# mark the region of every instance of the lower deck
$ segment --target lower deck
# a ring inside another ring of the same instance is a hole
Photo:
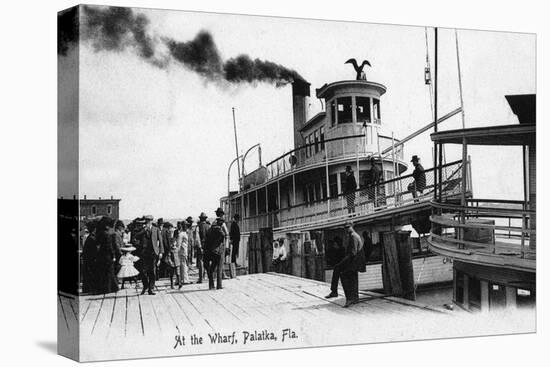
[[[509,315],[512,321],[501,317],[480,321],[479,316],[440,311],[419,303],[393,297],[381,297],[376,293],[361,291],[361,302],[349,308],[341,308],[345,300],[341,289],[340,297],[328,300],[323,297],[330,291],[328,283],[273,273],[241,275],[234,279],[224,280],[222,290],[208,290],[207,283],[186,285],[180,290],[170,288],[167,280],[157,281],[157,295],[140,295],[141,283],[111,294],[72,298],[62,295],[58,297],[58,325],[60,338],[80,339],[78,358],[82,361],[242,351],[366,343],[447,337],[534,331],[534,314]]]

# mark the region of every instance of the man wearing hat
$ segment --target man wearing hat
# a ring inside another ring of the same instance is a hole
[[[204,249],[204,260],[209,282],[209,289],[214,289],[214,277],[217,277],[217,289],[222,289],[222,274],[221,267],[223,266],[223,262],[225,250],[226,235],[222,228],[224,221],[222,217],[217,217],[206,233],[206,239]]]
[[[365,253],[363,247],[363,241],[354,229],[352,223],[349,221],[345,223],[345,229],[348,235],[344,258],[336,265],[341,271],[340,276],[346,299],[344,307],[348,307],[358,302],[359,298],[358,287],[358,272],[366,272],[366,262]]]
[[[193,228],[193,218],[190,216],[185,219],[189,244],[189,252],[192,252],[196,258],[196,266],[198,270],[199,279],[198,279],[197,283],[202,283],[203,269],[203,260],[201,244],[198,225]],[[190,255],[189,260],[189,264],[192,264],[193,255]]]
[[[424,169],[420,163],[418,155],[413,155],[411,161],[415,168],[412,174],[414,181],[408,185],[408,191],[412,193],[413,197],[416,198],[418,192],[422,193],[426,186],[426,178]]]
[[[210,226],[206,220],[207,216],[203,211],[199,216],[199,221],[197,224],[197,230],[199,238],[199,249],[197,252],[197,265],[199,262],[199,255],[202,261],[200,265],[201,265],[201,269],[199,272],[199,279],[198,283],[202,283],[202,280],[204,276],[204,270],[206,267],[206,265],[203,266],[205,260],[204,257],[204,251],[206,240],[206,234]]]
[[[215,212],[217,218],[216,219],[222,230],[224,234],[223,249],[220,255],[220,261],[218,269],[218,275],[225,279],[227,278],[224,267],[226,254],[227,249],[229,249],[229,232],[226,225],[223,217],[225,213],[222,208],[217,208]]]
[[[236,263],[236,258],[237,260],[239,250],[240,238],[241,234],[239,224],[240,216],[238,213],[233,216],[233,221],[231,222],[230,231],[231,258],[231,266],[238,266]],[[233,273],[233,268],[232,271]]]
[[[345,175],[344,187],[343,192],[346,197],[347,201],[348,214],[355,213],[355,190],[357,189],[357,185],[355,177],[350,165],[346,166]]]
[[[143,286],[142,295],[147,291],[149,295],[154,295],[155,282],[156,278],[156,268],[163,256],[164,250],[161,233],[158,227],[153,226],[153,216],[148,215],[144,216],[145,222],[145,227],[136,235],[139,237],[142,248],[141,254],[142,264],[142,278]]]
[[[380,168],[376,165],[374,156],[370,156],[370,162],[371,168],[369,172],[368,182],[365,184],[369,187],[367,191],[369,200],[373,200],[376,198],[376,194],[378,189],[378,185],[380,182],[381,172]],[[375,208],[377,206],[377,202],[375,200],[374,204]]]
[[[161,232],[162,241],[163,245],[163,253],[167,255],[171,252],[171,247],[172,243],[171,238],[172,237],[171,232],[171,228],[174,226],[169,222],[163,222],[162,218],[159,220],[157,225]],[[159,274],[159,278],[160,277],[168,276],[170,272],[170,268],[169,261],[170,261],[169,256],[164,256],[161,266],[161,274]]]

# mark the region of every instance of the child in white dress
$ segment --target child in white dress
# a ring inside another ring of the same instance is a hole
[[[139,273],[139,271],[134,267],[134,263],[139,260],[139,257],[132,255],[131,252],[136,250],[136,248],[130,245],[123,246],[121,249],[124,253],[120,258],[119,262],[121,266],[117,276],[122,282],[121,289],[124,289],[124,281],[127,279],[134,282],[137,286],[136,278]]]

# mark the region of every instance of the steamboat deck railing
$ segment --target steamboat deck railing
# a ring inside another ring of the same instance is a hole
[[[276,230],[283,230],[290,231],[299,229],[309,225],[329,225],[342,219],[359,217],[371,214],[383,214],[389,210],[403,208],[420,203],[428,203],[434,196],[434,168],[425,171],[426,185],[421,191],[417,189],[415,198],[411,189],[415,187],[415,180],[411,174],[384,181],[382,179],[378,184],[362,187],[351,193],[340,194],[318,200],[303,203],[243,218],[242,223],[242,228],[244,232],[256,231],[260,228],[270,227]],[[456,196],[462,192],[462,160],[442,165],[442,173],[443,181],[441,186],[443,197]],[[466,192],[470,189],[469,181],[466,180],[468,186]]]
[[[511,259],[523,259],[533,263],[525,266],[534,268],[536,257],[536,231],[534,227],[535,211],[529,209],[529,203],[522,201],[486,199],[466,199],[465,205],[436,202],[431,202],[435,213],[430,217],[432,224],[432,231],[430,235],[430,245],[433,251],[451,256],[455,255],[460,258],[465,258],[478,255],[486,264],[495,261],[500,265],[502,258]]]
[[[380,154],[392,147],[392,144],[398,144],[400,141],[384,135],[377,135],[376,141],[369,143],[368,138],[363,135],[353,135],[321,140],[301,146],[280,156],[266,164],[267,174],[267,179],[270,180],[299,169],[305,167],[319,163],[330,163],[341,159],[360,158],[362,159],[368,156],[377,156],[388,157],[388,153]],[[395,160],[402,161],[404,156],[403,145],[399,145],[395,150]]]

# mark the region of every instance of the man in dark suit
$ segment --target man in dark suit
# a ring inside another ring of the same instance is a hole
[[[241,234],[239,225],[238,223],[240,219],[240,215],[236,213],[233,217],[233,220],[230,227],[230,232],[231,256],[231,264],[237,265],[236,262],[238,256],[239,250],[240,238]]]
[[[411,161],[415,168],[412,174],[414,181],[408,185],[408,191],[412,193],[413,197],[416,198],[417,196],[417,192],[423,193],[423,191],[426,187],[426,178],[425,171],[423,167],[420,163],[420,159],[417,155],[413,155]]]
[[[378,205],[375,199],[379,193],[379,189],[378,184],[379,186],[381,176],[381,172],[380,168],[376,164],[374,156],[371,156],[370,159],[371,168],[368,172],[367,180],[366,185],[368,188],[367,190],[369,201],[373,201],[375,207]]]
[[[355,212],[355,192],[357,188],[357,185],[354,173],[353,172],[351,166],[346,166],[344,183],[343,192],[346,197],[348,213],[350,214]]]
[[[164,252],[162,237],[160,230],[155,226],[153,226],[153,216],[145,216],[146,224],[143,230],[136,235],[139,237],[142,248],[141,254],[142,268],[142,279],[143,285],[142,296],[147,290],[149,295],[154,295],[155,282],[156,276],[156,267],[159,264]]]
[[[209,282],[209,289],[214,289],[214,277],[217,277],[216,288],[218,289],[222,289],[222,272],[219,268],[223,266],[225,247],[224,243],[226,237],[222,226],[225,226],[224,220],[219,216],[209,228],[206,234],[206,239],[204,249],[204,260]]]
[[[171,235],[170,228],[174,226],[169,222],[162,222],[162,227],[160,226],[158,227],[161,232],[162,241],[163,245],[163,254],[168,255],[171,251]],[[161,277],[168,276],[170,272],[170,266],[169,262],[170,260],[170,256],[164,256],[162,263],[160,267],[161,271],[159,275],[159,279]]]
[[[341,280],[346,298],[346,302],[344,307],[348,307],[358,302],[359,298],[358,287],[358,272],[366,272],[366,259],[363,247],[363,242],[360,236],[354,229],[352,223],[348,221],[345,225],[345,228],[348,235],[348,239],[344,257],[338,266],[341,270]]]

